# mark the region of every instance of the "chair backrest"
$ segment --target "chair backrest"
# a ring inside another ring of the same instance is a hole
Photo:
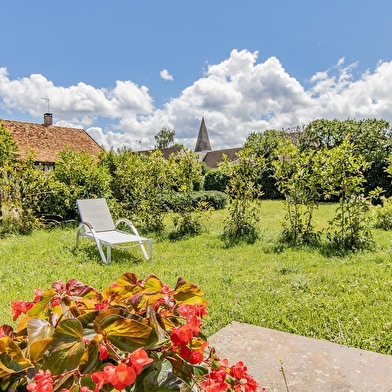
[[[83,222],[87,222],[91,224],[93,228],[96,232],[115,230],[115,226],[105,199],[103,198],[98,198],[96,199],[77,199],[77,205],[82,223]]]

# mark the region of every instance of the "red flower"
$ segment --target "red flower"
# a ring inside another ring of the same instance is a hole
[[[193,336],[192,330],[187,323],[175,329],[171,332],[170,337],[171,340],[175,346],[183,346],[187,345],[192,338]]]
[[[189,321],[189,319],[193,316],[195,316],[201,318],[207,315],[206,306],[200,305],[195,305],[183,304],[178,307],[178,311],[180,315],[184,317]]]
[[[235,365],[230,368],[230,374],[238,383],[235,388],[235,391],[242,392],[242,391],[249,392],[253,392],[257,391],[258,384],[247,372],[247,368],[241,360]]]
[[[110,300],[108,299],[105,300],[94,304],[94,310],[103,310],[109,307],[110,303]]]
[[[247,372],[247,368],[242,361],[240,361],[235,365],[233,365],[230,369],[230,375],[234,378],[238,380],[242,379],[240,378],[245,378],[246,372]]]
[[[44,372],[41,368],[36,375],[34,377],[35,382],[27,384],[27,390],[31,392],[52,392],[53,390],[53,380],[51,376],[51,373],[48,369]]]
[[[34,301],[32,302],[37,303],[39,301],[40,301],[43,291],[39,288],[37,288],[34,290],[35,296]]]
[[[113,381],[110,383],[114,386],[113,387],[119,390],[121,390],[125,388],[125,387],[134,383],[136,378],[136,374],[133,368],[126,365],[126,364],[122,363],[117,366],[117,367],[115,371],[115,377]]]
[[[111,364],[107,364],[102,371],[94,373],[91,376],[92,380],[96,383],[95,392],[101,390],[104,384],[110,383],[115,389],[122,390],[127,386],[133,384],[136,378],[136,374],[133,368],[128,366],[124,363],[120,363],[117,367]]]
[[[99,358],[101,361],[107,358],[108,356],[108,351],[106,347],[100,345],[99,348]]]
[[[204,357],[203,352],[202,352],[199,350],[193,350],[190,355],[189,358],[189,363],[194,364],[194,365],[199,364],[203,361]]]
[[[201,383],[201,387],[203,391],[208,392],[223,392],[228,390],[230,386],[228,383],[224,382],[217,382],[210,378],[208,378]]]
[[[152,360],[154,359],[149,358],[146,352],[143,348],[139,348],[129,355],[129,359],[132,367],[136,373],[136,376],[140,374],[144,366],[154,361]]]
[[[13,321],[16,321],[19,316],[23,313],[27,313],[29,309],[30,309],[34,306],[34,302],[27,302],[20,300],[13,300],[11,303],[11,312],[13,315]]]

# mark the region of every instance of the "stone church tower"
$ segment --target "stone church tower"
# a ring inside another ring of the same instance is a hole
[[[204,117],[203,116],[201,123],[197,139],[196,144],[194,151],[196,153],[199,155],[199,160],[202,161],[208,152],[212,151],[212,150],[207,130],[205,123]]]

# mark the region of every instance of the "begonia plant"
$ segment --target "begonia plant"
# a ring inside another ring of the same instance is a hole
[[[229,367],[227,360],[220,360],[201,332],[202,319],[206,314],[207,303],[199,287],[180,278],[173,290],[154,275],[140,281],[134,273],[126,273],[101,292],[75,279],[65,282],[55,281],[50,289],[43,291],[36,289],[34,299],[30,302],[16,300],[11,303],[14,322],[20,318],[16,328],[6,325],[0,326],[0,389],[10,391],[50,392],[145,391],[247,391],[256,391],[258,386],[255,380],[249,375],[243,361]]]

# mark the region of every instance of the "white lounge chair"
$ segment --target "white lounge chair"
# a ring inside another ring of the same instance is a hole
[[[77,206],[80,214],[81,222],[77,230],[76,243],[77,247],[79,243],[79,237],[86,237],[95,241],[97,246],[103,263],[107,264],[111,262],[111,249],[113,245],[121,248],[130,248],[140,246],[144,256],[148,261],[152,256],[152,239],[139,236],[138,232],[131,222],[127,219],[123,218],[114,223],[107,204],[105,198],[98,198],[96,199],[81,199],[77,200]],[[131,233],[117,228],[120,223],[124,224],[133,232]],[[107,249],[107,253],[106,258],[101,245],[106,245]],[[144,244],[148,242],[148,253],[146,250]]]

